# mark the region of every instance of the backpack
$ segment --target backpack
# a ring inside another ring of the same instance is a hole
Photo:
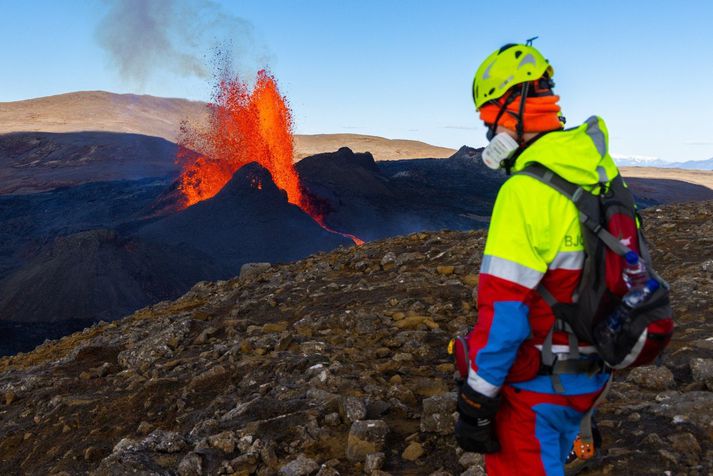
[[[554,366],[556,359],[552,352],[552,335],[555,330],[566,331],[570,336],[570,358],[579,356],[577,340],[591,343],[608,366],[617,369],[652,364],[670,342],[674,326],[669,297],[669,285],[653,270],[648,245],[637,223],[642,223],[636,209],[633,196],[619,174],[609,183],[600,183],[600,194],[593,194],[566,180],[539,163],[534,163],[517,173],[532,177],[560,192],[574,203],[579,212],[584,245],[585,260],[573,303],[559,303],[541,284],[537,291],[551,307],[556,320],[542,347],[542,363],[545,368]],[[596,340],[594,329],[614,311],[628,290],[623,279],[624,255],[633,250],[639,255],[651,277],[659,282],[659,287],[644,301],[633,308],[617,334],[613,338]]]

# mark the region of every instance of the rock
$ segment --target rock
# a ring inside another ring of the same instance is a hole
[[[254,474],[257,467],[258,455],[251,453],[241,455],[234,459],[230,460],[229,464],[230,468],[234,474],[247,475]]]
[[[101,324],[42,346],[32,353],[0,358],[0,424],[8,435],[0,441],[0,474],[92,473],[98,476],[226,474],[276,476],[280,470],[332,476],[343,474],[385,475],[385,467],[400,473],[439,476],[484,474],[482,457],[457,449],[453,436],[456,399],[452,378],[455,368],[446,351],[449,335],[464,334],[478,317],[472,296],[486,234],[445,231],[368,243],[362,246],[314,255],[306,260],[274,266],[253,279],[233,279],[220,283],[202,283],[178,301],[157,303],[110,324]],[[713,300],[713,277],[699,269],[701,262],[713,256],[713,205],[711,201],[706,233],[688,241],[686,224],[674,221],[681,234],[661,253],[652,246],[658,271],[672,284],[678,329],[664,360],[666,367],[618,372],[609,398],[600,406],[598,419],[608,453],[592,474],[710,473],[712,457],[713,393],[705,387],[713,348]],[[380,261],[389,252],[396,254],[396,268],[381,272]],[[459,263],[448,276],[438,274],[436,267]],[[298,463],[311,458],[315,461],[304,471]],[[369,420],[378,420],[377,429],[368,429]],[[355,270],[356,262],[363,262],[363,271]]]
[[[704,261],[700,266],[701,270],[708,273],[713,274],[713,259],[711,259]]]
[[[464,452],[460,457],[458,463],[464,468],[478,467],[482,469],[484,460],[482,455],[477,453],[469,452]]]
[[[406,448],[403,452],[401,456],[404,460],[410,461],[414,461],[421,457],[424,453],[424,448],[419,442],[413,441]]]
[[[335,469],[325,464],[323,464],[320,469],[316,475],[317,476],[340,476],[340,473]]]
[[[213,447],[219,449],[226,454],[230,454],[234,452],[236,447],[237,441],[234,432],[230,431],[225,431],[218,434],[209,436],[208,439],[209,444]]]
[[[381,266],[384,271],[387,271],[395,268],[397,259],[394,252],[387,252],[383,257],[380,263]]]
[[[260,445],[258,445],[258,451],[261,459],[265,465],[269,468],[276,468],[278,465],[278,459],[275,450],[275,446],[274,442],[270,441],[261,441]]]
[[[643,388],[651,390],[665,390],[676,386],[672,372],[666,366],[643,366],[632,369],[627,377],[627,381],[634,383]]]
[[[408,253],[403,253],[398,256],[396,260],[396,265],[401,266],[405,264],[417,261],[420,261],[424,260],[425,256],[423,253],[417,252],[406,252]]]
[[[174,453],[182,451],[187,446],[184,439],[179,433],[161,430],[155,430],[141,442],[148,450],[165,453]]]
[[[709,409],[713,408],[713,392],[703,391],[694,391],[683,394],[672,395],[651,409],[655,415],[662,415],[671,418],[673,423],[682,423],[687,422],[696,425],[705,431],[709,431],[710,426],[713,425],[713,412]]]
[[[668,461],[672,464],[677,466],[679,463],[678,457],[676,455],[669,451],[665,449],[659,449],[658,452],[664,459]]]
[[[161,358],[173,358],[175,346],[171,343],[182,341],[190,331],[190,318],[185,318],[158,329],[146,338],[139,341],[131,347],[119,353],[117,359],[119,365],[125,369],[141,370],[146,368]]]
[[[698,463],[700,459],[701,447],[695,436],[687,432],[685,433],[680,433],[668,436],[669,441],[671,441],[671,448],[676,451],[681,458],[682,462],[689,465],[694,465]]]
[[[446,276],[452,275],[454,273],[455,267],[450,265],[441,265],[436,268],[438,274]]]
[[[405,330],[415,329],[421,324],[425,323],[425,321],[429,319],[425,316],[409,316],[411,317],[406,317],[401,320],[395,321],[394,325],[400,329],[407,329]]]
[[[200,455],[194,452],[189,452],[180,462],[178,466],[177,471],[179,476],[199,476],[203,474],[202,463],[202,459]]]
[[[271,323],[267,323],[262,326],[263,333],[279,333],[285,331],[289,324],[285,321],[281,321],[279,322]]]
[[[452,414],[456,411],[457,394],[452,392],[423,399],[420,427],[422,432],[434,432],[444,435],[448,435],[452,434],[455,428],[455,421]]]
[[[469,468],[463,472],[462,472],[460,476],[486,476],[486,473],[483,467],[481,466],[476,465]]]
[[[341,423],[341,419],[339,413],[335,412],[333,412],[326,415],[325,414],[324,420],[324,424],[328,426],[332,426],[333,427],[338,425]]]
[[[101,378],[106,376],[110,373],[111,369],[111,363],[105,362],[100,366],[89,370],[90,378]],[[80,377],[81,379],[81,374]]]
[[[649,446],[656,448],[661,447],[664,445],[664,441],[662,440],[660,436],[655,433],[651,433],[645,437],[643,441],[643,443]]]
[[[345,420],[350,423],[364,419],[367,413],[367,409],[365,404],[362,399],[355,397],[348,396],[341,400],[340,412]]]
[[[348,436],[346,454],[347,458],[351,461],[362,461],[370,453],[380,452],[384,446],[386,436],[389,431],[388,425],[382,420],[364,420],[354,422],[351,427]]]
[[[427,378],[421,377],[413,380],[412,385],[412,389],[415,394],[425,397],[429,397],[442,395],[448,391],[448,388],[445,381],[439,378]]]
[[[693,358],[690,362],[691,371],[694,381],[704,384],[710,391],[713,391],[713,359]]]
[[[245,279],[250,279],[255,277],[261,274],[265,271],[271,268],[271,264],[267,262],[255,262],[253,263],[246,263],[241,266],[240,270],[239,277]]]
[[[370,474],[374,471],[382,469],[385,459],[385,454],[382,452],[377,452],[375,453],[371,453],[366,456],[364,464],[364,473]]]
[[[127,438],[123,438],[114,447],[111,454],[102,460],[96,468],[88,473],[92,476],[97,476],[131,474],[143,475],[156,474],[149,471],[148,469],[152,463],[152,459],[146,451],[147,447],[146,442],[140,442]]]
[[[87,448],[84,450],[83,455],[84,460],[90,462],[95,460],[98,459],[101,454],[101,450],[95,446],[91,446]]]
[[[154,427],[149,423],[145,421],[142,421],[137,428],[136,432],[141,435],[147,435],[153,431]]]
[[[406,316],[404,312],[398,311],[396,312],[394,312],[391,317],[394,321],[398,321],[403,320]]]
[[[297,458],[279,469],[279,476],[307,476],[316,472],[320,469],[320,465],[318,463],[302,454],[300,454]]]
[[[253,447],[253,441],[254,439],[252,435],[247,435],[240,438],[237,443],[237,449],[242,453],[246,453],[250,452]]]
[[[221,365],[217,365],[204,372],[197,375],[188,383],[187,388],[192,389],[197,389],[203,387],[220,380],[226,376],[227,370]]]

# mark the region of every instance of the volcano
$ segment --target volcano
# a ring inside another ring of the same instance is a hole
[[[281,262],[293,260],[316,252],[330,250],[342,245],[349,246],[353,244],[350,239],[324,229],[299,207],[289,202],[287,193],[276,186],[269,171],[256,163],[251,163],[239,169],[228,183],[215,196],[147,225],[136,232],[136,236],[145,242],[184,246],[198,251],[211,258],[221,269],[221,275],[215,278],[228,278],[238,273],[242,264],[253,261]]]

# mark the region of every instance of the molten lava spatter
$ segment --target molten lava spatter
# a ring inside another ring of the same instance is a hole
[[[179,189],[185,198],[184,207],[188,206],[211,197],[218,193],[238,169],[250,162],[257,162],[270,172],[276,185],[287,193],[289,202],[304,208],[309,208],[303,197],[298,176],[293,165],[293,142],[291,114],[284,97],[280,95],[275,79],[265,70],[259,72],[255,86],[251,91],[247,84],[236,78],[222,79],[217,86],[211,110],[209,126],[205,132],[185,130],[181,142],[182,149],[197,150],[204,155],[185,164],[179,182]]]
[[[285,191],[289,202],[298,206],[328,231],[339,233],[326,227],[322,215],[303,192],[299,177],[293,165],[293,147],[292,118],[286,99],[280,94],[275,78],[267,71],[261,70],[252,91],[246,83],[235,77],[224,78],[217,84],[210,107],[211,111],[207,130],[199,131],[183,126],[177,159],[184,169],[178,181],[178,189],[183,198],[181,205],[184,208],[214,196],[226,185],[236,171],[250,162],[256,162],[269,171],[276,186]],[[343,234],[359,245],[364,242],[353,235]],[[196,157],[194,150],[202,154]],[[262,188],[260,183],[255,188]]]

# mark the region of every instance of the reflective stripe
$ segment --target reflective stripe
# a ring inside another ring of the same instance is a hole
[[[557,356],[557,360],[567,360],[569,355],[570,347],[569,345],[555,344],[557,345],[552,345],[552,352]],[[580,346],[578,351],[582,354],[596,354],[596,348],[592,346]],[[541,351],[543,346],[538,344],[534,346]]]
[[[612,367],[615,369],[622,369],[627,367],[636,360],[643,349],[647,339],[648,333],[648,329],[644,329],[636,343],[627,356],[618,364]]]
[[[467,381],[468,385],[474,390],[488,397],[493,398],[499,393],[500,387],[493,385],[481,377],[471,368],[469,374]]]
[[[502,89],[503,88],[510,82],[515,79],[513,75],[511,75],[503,81],[498,87]]]
[[[534,289],[542,278],[543,273],[510,260],[490,255],[484,255],[480,272],[501,278],[515,283],[530,289]]]
[[[549,269],[581,270],[583,266],[585,255],[583,251],[569,251],[565,252],[559,252],[549,265]]]
[[[598,165],[597,170],[599,178],[599,183],[600,183],[604,184],[609,182],[608,176],[604,167]]]
[[[532,54],[528,53],[520,62],[517,68],[518,69],[522,68],[523,66],[527,64],[531,64],[536,67],[536,60],[534,56]]]
[[[587,124],[586,133],[590,138],[593,142],[600,156],[603,157],[606,155],[606,139],[602,130],[599,125],[599,120],[597,116],[593,116],[589,118],[584,122]]]
[[[493,61],[485,70],[483,73],[482,78],[483,80],[490,79],[490,70],[495,63],[495,61]]]

